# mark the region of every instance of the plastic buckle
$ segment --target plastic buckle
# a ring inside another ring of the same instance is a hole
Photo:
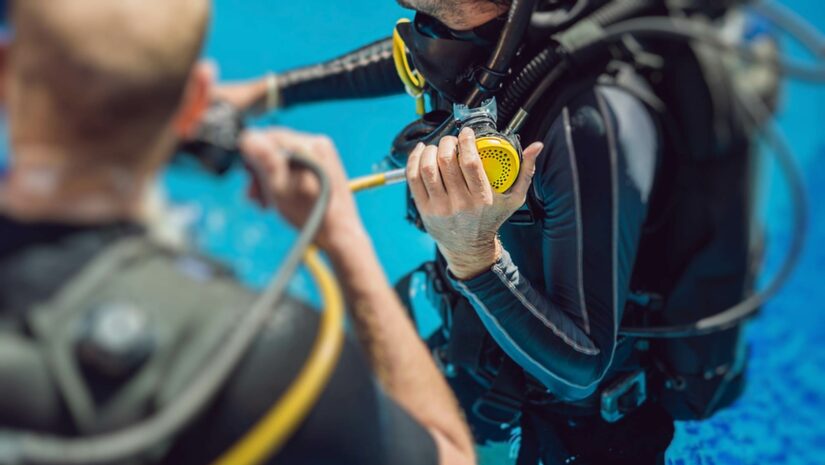
[[[495,392],[491,391],[479,398],[473,403],[472,410],[473,414],[483,421],[493,425],[497,425],[503,429],[516,425],[521,420],[521,402],[517,400]]]
[[[647,399],[646,376],[644,371],[639,371],[622,378],[601,393],[601,415],[603,419],[609,423],[614,423],[620,420],[627,414],[639,408]]]

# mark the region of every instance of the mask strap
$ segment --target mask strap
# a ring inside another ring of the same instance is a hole
[[[424,90],[426,82],[423,76],[416,70],[414,70],[409,62],[406,45],[396,27],[393,32],[393,56],[395,67],[399,77],[404,84],[407,92],[410,96],[416,99],[417,111],[418,115],[423,115],[425,111]],[[396,24],[407,23],[411,22],[407,19],[400,19]]]

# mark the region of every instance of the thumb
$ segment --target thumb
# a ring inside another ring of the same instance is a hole
[[[544,148],[544,143],[537,142],[532,144],[524,150],[522,163],[518,178],[514,186],[511,191],[511,195],[521,202],[526,196],[530,187],[536,168],[536,161]]]

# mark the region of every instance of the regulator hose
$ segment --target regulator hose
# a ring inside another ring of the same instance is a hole
[[[496,46],[489,59],[487,65],[478,70],[475,77],[476,85],[471,90],[464,102],[468,107],[473,108],[477,106],[489,95],[498,91],[509,71],[510,65],[520,47],[529,27],[531,18],[536,7],[538,0],[512,0],[507,19]]]
[[[748,119],[747,124],[753,131],[761,133],[766,143],[770,145],[780,167],[787,180],[794,214],[793,236],[786,257],[777,273],[765,288],[732,307],[696,322],[682,325],[643,327],[621,327],[619,333],[626,336],[652,339],[696,337],[716,333],[739,325],[756,314],[759,308],[778,292],[791,276],[801,256],[804,246],[808,219],[807,202],[802,173],[795,161],[788,143],[773,125],[763,126],[759,121],[770,121],[770,112],[759,99],[740,89],[736,89],[734,97],[736,102]],[[642,18],[619,23],[606,28],[602,46],[627,34],[640,35],[666,40],[685,42],[701,42],[726,52],[737,53],[745,59],[759,60],[749,49],[730,44],[721,39],[714,30],[703,25],[675,18]],[[818,74],[825,76],[825,71],[806,65],[793,65],[783,58],[773,63],[786,75],[800,79],[818,82],[822,79]]]
[[[782,56],[769,59],[759,56],[745,44],[733,44],[723,39],[714,28],[699,22],[681,18],[667,17],[649,17],[628,20],[606,27],[598,43],[591,43],[572,53],[586,53],[589,47],[600,47],[607,43],[612,43],[627,35],[685,42],[700,42],[711,46],[725,52],[737,54],[746,60],[754,62],[764,63],[773,67],[782,75],[799,80],[814,83],[820,83],[825,82],[825,66],[818,64],[812,65],[798,62]]]
[[[310,247],[305,255],[304,262],[318,287],[323,300],[324,311],[316,339],[308,359],[295,379],[286,391],[257,424],[217,460],[211,465],[257,465],[265,462],[282,448],[314,407],[327,384],[338,362],[344,339],[345,311],[343,296],[334,276],[321,259],[320,254],[314,247]]]
[[[555,71],[557,67],[562,66],[566,58],[559,42],[553,40],[551,45],[542,50],[521,69],[517,75],[508,82],[502,95],[498,102],[501,121],[509,121],[516,113],[518,108],[522,106],[527,112],[554,80],[562,76],[566,69]],[[611,2],[594,12],[581,21],[604,27],[614,23],[639,14],[653,5],[652,0],[623,0]],[[532,97],[528,99],[532,103],[522,105],[529,91]],[[540,84],[540,81],[550,81],[546,84]]]
[[[805,47],[815,56],[820,59],[825,59],[825,37],[822,32],[817,29],[798,14],[786,6],[774,1],[761,0],[749,5],[749,7],[781,29]]]

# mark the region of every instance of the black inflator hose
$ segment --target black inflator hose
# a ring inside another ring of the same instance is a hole
[[[549,73],[560,61],[559,51],[556,45],[544,49],[525,65],[506,87],[498,101],[499,117],[501,121],[509,121],[519,108],[524,97],[533,89],[537,82]]]
[[[479,105],[486,97],[498,91],[508,74],[512,60],[516,55],[521,45],[529,27],[531,18],[538,0],[512,0],[507,20],[501,34],[500,38],[485,67],[478,70],[476,74],[476,85],[471,90],[464,103],[471,108]]]
[[[519,107],[529,112],[532,107],[553,83],[564,75],[564,69],[553,72],[563,63],[565,57],[558,42],[554,41],[551,45],[544,49],[525,65],[522,69],[508,84],[498,103],[500,121],[509,121],[516,113]],[[599,27],[605,27],[612,24],[637,15],[641,12],[653,6],[652,0],[619,0],[610,3],[597,10],[581,21],[592,23]]]

